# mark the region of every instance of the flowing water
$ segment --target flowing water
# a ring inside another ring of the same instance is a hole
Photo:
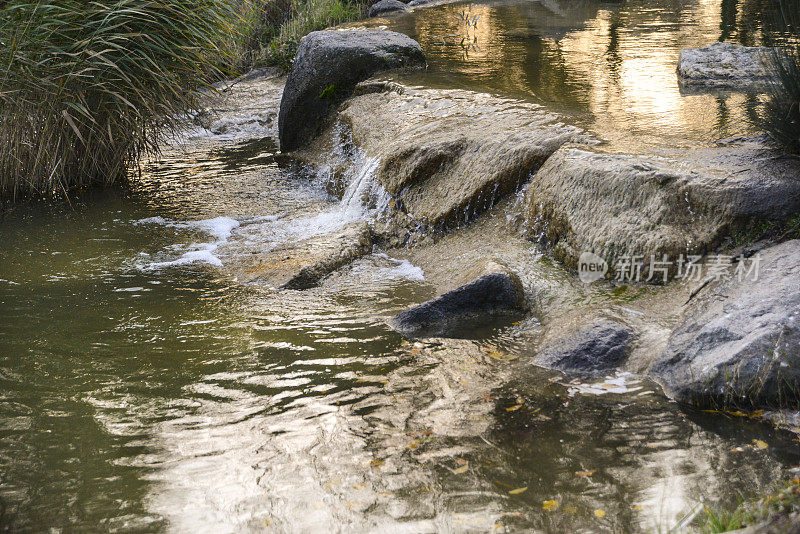
[[[524,347],[538,330],[535,318],[491,331],[479,339],[412,343],[388,329],[385,318],[438,292],[448,269],[397,251],[377,251],[328,277],[317,289],[277,291],[240,283],[227,267],[254,249],[265,250],[381,216],[389,197],[371,180],[376,161],[358,153],[331,152],[330,162],[350,165],[343,201],[326,193],[326,168],[310,174],[284,161],[275,148],[275,116],[282,80],[260,79],[229,90],[209,131],[195,126],[142,169],[130,189],[86,193],[64,202],[22,204],[5,214],[0,227],[0,527],[9,531],[236,532],[385,531],[668,531],[705,499],[731,501],[741,494],[769,488],[800,461],[795,436],[745,418],[682,412],[647,381],[625,373],[582,384],[524,364]],[[539,102],[613,142],[697,144],[712,130],[722,136],[747,130],[742,122],[758,95],[682,96],[672,74],[679,48],[724,38],[746,41],[760,38],[750,3],[645,1],[614,4],[505,1],[444,5],[393,19],[390,24],[420,40],[429,55],[431,69],[404,82],[427,87],[458,87]],[[435,251],[440,263],[498,248],[522,268],[539,253],[531,243],[502,233],[518,209],[512,200]],[[561,285],[570,277],[555,266],[522,273]],[[462,12],[479,17],[473,26],[464,25]]]

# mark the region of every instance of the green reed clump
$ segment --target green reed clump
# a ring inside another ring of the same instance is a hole
[[[233,22],[236,18],[232,5],[226,0],[64,0],[16,1],[0,2],[0,197],[7,198],[22,194],[49,194],[83,186],[111,183],[127,175],[130,165],[143,153],[156,150],[160,135],[174,126],[179,116],[196,105],[204,81],[220,77],[220,65],[224,65]]]
[[[249,23],[242,33],[246,35],[244,58],[246,66],[261,65],[276,66],[286,69],[290,67],[302,37],[311,32],[355,20],[364,16],[368,5],[368,0],[249,0],[249,6],[247,10]]]
[[[774,24],[778,29],[772,53],[768,61],[776,81],[771,87],[763,112],[758,118],[757,125],[766,132],[779,144],[791,152],[800,154],[800,3],[796,0],[781,0],[777,6]]]

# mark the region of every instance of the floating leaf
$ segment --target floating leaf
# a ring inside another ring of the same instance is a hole
[[[420,442],[418,440],[414,440],[407,444],[407,448],[411,450],[413,450],[419,447],[420,446]]]
[[[468,465],[464,465],[460,467],[452,470],[453,475],[454,474],[462,474],[468,471],[469,467]]]
[[[455,458],[454,460],[457,464],[462,465],[468,465],[469,462],[465,459],[461,458]]]
[[[375,468],[377,468],[383,465],[384,463],[384,461],[379,459],[372,459],[374,460],[370,461],[370,467]]]
[[[583,471],[579,471],[575,472],[575,476],[578,477],[587,478],[585,477],[590,477],[597,471],[595,470],[587,470]]]
[[[509,494],[513,495],[517,495],[525,492],[528,488],[527,486],[525,487],[524,487],[513,489],[509,491]]]
[[[767,443],[761,440],[757,439],[756,438],[753,442],[754,446],[758,449],[763,450],[768,448],[769,446]]]
[[[543,501],[542,508],[546,511],[557,511],[560,506],[560,505],[559,501],[555,500],[546,500],[548,501]]]
[[[507,413],[508,412],[512,412],[518,410],[522,407],[522,404],[516,404],[516,405],[509,407],[506,408]]]
[[[601,518],[601,519],[605,517],[606,513],[604,510],[600,509],[596,509],[593,513],[597,518]]]

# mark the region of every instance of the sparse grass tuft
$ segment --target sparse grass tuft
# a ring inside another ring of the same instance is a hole
[[[707,534],[717,534],[739,529],[766,521],[777,516],[795,513],[800,513],[800,480],[795,479],[787,483],[783,484],[773,492],[756,499],[740,501],[735,507],[722,507],[714,509],[706,506],[697,519],[697,526],[700,532]]]
[[[762,114],[757,118],[757,125],[769,134],[772,139],[792,153],[800,154],[800,3],[796,0],[780,0],[777,10],[775,26],[780,30],[769,63],[777,81],[772,87]]]
[[[230,42],[235,11],[227,0],[61,0],[20,1],[0,2],[0,135],[0,197],[11,198],[21,194],[48,194],[96,184],[109,184],[127,175],[130,166],[142,153],[156,150],[160,134],[174,126],[179,115],[195,107],[202,82],[221,76],[219,65],[226,64],[227,52],[223,43]]]

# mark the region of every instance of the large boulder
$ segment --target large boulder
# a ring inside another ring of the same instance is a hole
[[[378,71],[425,66],[425,55],[418,43],[407,36],[396,32],[357,30],[337,31],[327,30],[310,33],[302,40],[291,71],[286,82],[279,114],[279,138],[281,151],[295,150],[317,135],[324,125],[329,113],[342,101],[350,95],[355,85]]]
[[[615,368],[622,364],[628,354],[631,341],[635,338],[634,333],[628,326],[615,321],[599,319],[553,342],[547,342],[545,348],[537,353],[533,360],[536,365],[557,370],[575,373],[590,374],[607,371]]]
[[[375,17],[387,13],[408,11],[406,4],[397,0],[379,0],[379,1],[371,5],[368,12],[368,17]]]
[[[740,45],[719,42],[705,47],[694,49],[683,49],[680,54],[677,71],[681,85],[687,87],[711,87],[731,89],[742,89],[751,86],[762,86],[769,83],[773,76],[768,65],[772,55],[770,48],[758,47],[747,47]]]
[[[776,153],[756,143],[691,150],[679,156],[658,156],[607,153],[584,146],[565,146],[548,159],[533,179],[526,192],[525,205],[528,236],[551,248],[555,258],[574,268],[582,252],[594,252],[612,265],[621,258],[638,255],[648,259],[653,255],[660,259],[666,254],[675,260],[679,254],[701,254],[714,249],[728,236],[747,229],[756,221],[784,219],[800,212],[800,160]]]
[[[709,285],[690,302],[683,321],[672,333],[667,347],[651,368],[651,375],[662,383],[667,393],[682,402],[711,407],[730,405],[757,406],[800,406],[800,275],[800,241],[793,240],[767,249],[760,254],[760,273],[750,273],[740,281],[738,275]],[[754,266],[752,258],[748,270]]]
[[[491,207],[506,194],[517,191],[560,145],[585,135],[577,128],[565,125],[558,116],[539,106],[468,91],[415,89],[391,84],[374,83],[361,85],[340,110],[339,117],[351,134],[352,142],[368,156],[379,160],[375,178],[394,198],[396,207],[406,216],[407,226],[420,232],[445,230],[463,223]]]
[[[480,277],[434,299],[400,313],[389,322],[390,326],[407,337],[469,337],[477,329],[502,319],[517,317],[525,312],[527,308],[523,286],[517,275],[502,265],[491,262]]]

